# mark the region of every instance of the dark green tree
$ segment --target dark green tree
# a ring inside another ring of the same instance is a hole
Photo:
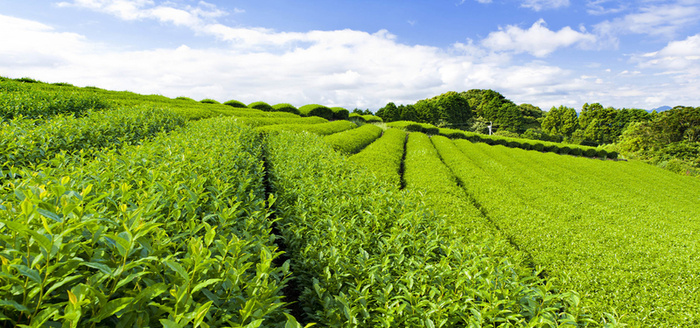
[[[552,107],[543,119],[541,125],[542,131],[550,135],[557,135],[569,138],[577,129],[579,125],[578,120],[578,116],[574,108],[560,106],[558,107]]]

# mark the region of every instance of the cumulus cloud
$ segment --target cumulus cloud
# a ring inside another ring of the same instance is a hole
[[[657,51],[635,56],[634,59],[642,68],[652,68],[661,70],[666,74],[677,75],[683,83],[689,80],[697,81],[700,76],[700,33],[689,37],[684,40],[670,42],[663,48]]]
[[[220,23],[216,18],[226,15],[215,6],[201,2],[193,7],[142,0],[75,0],[62,6],[77,6],[110,14],[125,20],[150,20],[162,23],[189,27],[194,33],[213,36],[225,42],[225,46],[207,47],[182,46],[134,51],[89,40],[82,35],[63,32],[41,23],[0,15],[0,71],[4,76],[17,77],[27,76],[50,82],[68,82],[78,85],[93,85],[112,90],[127,90],[147,94],[161,94],[169,97],[186,96],[198,99],[213,98],[222,101],[235,99],[248,103],[261,100],[271,103],[288,102],[298,106],[314,103],[351,108],[380,108],[388,102],[409,103],[452,90],[461,91],[476,88],[489,88],[499,91],[517,103],[528,102],[544,108],[565,104],[571,106],[594,100],[613,106],[643,106],[644,99],[624,90],[639,90],[648,95],[665,86],[657,82],[638,89],[635,84],[641,78],[636,76],[629,82],[603,77],[583,78],[581,73],[541,61],[513,60],[513,53],[528,53],[542,58],[560,48],[574,46],[583,47],[597,40],[593,35],[567,27],[552,32],[541,19],[526,30],[513,25],[490,34],[483,40],[458,43],[446,48],[401,43],[396,36],[385,30],[372,33],[348,29],[329,31],[280,32],[264,28],[231,27]],[[645,58],[649,61],[681,52],[670,44],[667,50]],[[686,89],[683,94],[669,92],[668,97],[690,97],[693,93]],[[655,96],[654,101],[665,101],[665,96]]]
[[[567,26],[555,32],[547,28],[544,20],[540,19],[532,25],[529,29],[525,30],[517,26],[510,25],[499,31],[490,33],[481,43],[484,46],[494,51],[511,51],[517,53],[529,53],[537,57],[545,57],[559,48],[575,45],[584,46],[592,44],[596,42],[596,36],[583,32],[577,32]]]
[[[550,9],[554,9],[564,7],[568,7],[570,4],[569,0],[523,0],[521,4],[522,7],[529,8],[533,10],[538,11]]]

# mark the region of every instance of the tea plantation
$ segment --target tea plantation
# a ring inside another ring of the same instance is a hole
[[[0,327],[518,327],[700,327],[700,181],[641,163],[575,156],[551,152],[563,147],[498,140],[404,122],[382,127],[351,117],[345,109],[312,104],[298,108],[285,104],[197,101],[185,97],[171,98],[0,77]]]

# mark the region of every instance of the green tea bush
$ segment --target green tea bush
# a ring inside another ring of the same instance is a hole
[[[31,85],[26,86],[12,81],[0,82],[0,90],[6,90],[0,94],[0,120],[9,119],[20,116],[27,118],[48,118],[55,115],[62,114],[69,114],[75,116],[79,116],[83,115],[90,110],[104,110],[113,108],[112,103],[91,92],[84,92],[69,90],[61,90],[61,87],[55,87],[51,89],[44,89]]]
[[[420,192],[404,193],[387,187],[346,160],[317,137],[285,132],[267,136],[266,158],[272,191],[276,196],[275,209],[278,224],[300,292],[299,305],[305,314],[304,320],[315,322],[324,327],[413,327],[516,326],[539,322],[543,325],[555,326],[564,322],[583,322],[576,314],[578,298],[572,294],[554,294],[534,276],[518,277],[507,259],[483,255],[489,244],[465,242],[443,218],[432,213],[419,203]]]
[[[258,109],[264,111],[269,112],[274,110],[272,106],[262,101],[258,101],[250,104],[246,107]]]
[[[213,99],[205,98],[207,99],[204,99],[200,100],[200,103],[207,104],[219,104],[221,103]]]
[[[542,143],[538,142],[534,142],[530,145],[532,145],[532,148],[531,149],[533,150],[542,152],[545,151],[545,145]]]
[[[250,126],[255,127],[259,127],[271,125],[290,124],[313,124],[328,123],[328,121],[322,118],[313,116],[315,117],[287,117],[289,118],[281,117],[241,117],[237,120],[245,123]]]
[[[581,156],[583,154],[583,150],[581,148],[573,146],[570,151],[569,154],[570,155],[577,156]]]
[[[362,117],[365,121],[367,123],[383,123],[383,119],[381,117],[373,115],[362,115]]]
[[[187,101],[195,102],[197,101],[193,99],[188,97],[180,96],[175,98],[176,100],[180,100]]]
[[[349,117],[350,112],[346,109],[341,107],[332,107],[330,108],[333,113],[333,120],[347,120]]]
[[[393,122],[388,122],[386,126],[390,127],[402,129],[406,131],[413,132],[420,132],[432,135],[439,134],[439,128],[431,124],[425,123],[420,123],[408,121],[395,121]]]
[[[239,101],[235,100],[230,100],[225,102],[222,104],[237,108],[247,108],[247,106],[243,103]]]
[[[380,127],[370,124],[366,124],[357,128],[333,134],[324,137],[324,141],[330,144],[334,149],[347,155],[351,155],[357,153],[380,137],[383,131]]]
[[[618,152],[614,151],[610,151],[609,153],[608,151],[607,158],[612,159],[617,159],[619,155]]]
[[[301,115],[306,116],[318,116],[324,118],[328,120],[333,120],[333,111],[329,108],[325,106],[316,104],[308,104],[310,105],[305,105],[299,108]]]
[[[590,148],[583,151],[583,155],[586,157],[595,157],[597,153],[597,150],[593,148]]]
[[[363,116],[363,115],[356,113],[350,113],[348,119],[357,123],[366,123],[366,121]]]
[[[283,124],[262,126],[255,129],[262,133],[276,133],[282,131],[294,131],[299,132],[304,131],[319,135],[328,135],[356,128],[357,125],[349,121],[333,121],[333,122],[310,124]]]
[[[238,125],[231,118],[199,121],[179,132],[160,136],[149,143],[101,153],[93,159],[86,159],[79,165],[57,164],[65,159],[55,158],[53,167],[42,167],[41,174],[22,172],[26,179],[11,183],[8,193],[1,194],[0,225],[2,321],[12,326],[118,327],[122,326],[205,327],[297,327],[296,320],[287,316],[282,291],[289,278],[288,264],[275,265],[280,253],[272,236],[264,185],[264,167],[261,157],[259,139],[252,129]]]
[[[608,156],[608,152],[606,150],[602,149],[598,150],[595,156],[600,158],[604,159]]]
[[[57,116],[40,124],[36,124],[34,120],[19,118],[0,123],[0,157],[0,168],[7,167],[23,167],[42,162],[62,153],[83,150],[100,150],[106,147],[115,147],[125,144],[137,143],[143,139],[153,137],[162,132],[167,132],[185,125],[185,119],[169,110],[146,107],[131,107],[99,112],[88,112],[84,117],[76,118],[69,116]]]
[[[407,135],[405,131],[398,129],[391,128],[384,131],[381,137],[358,153],[348,158],[352,161],[355,162],[360,166],[368,170],[379,180],[385,181],[389,185],[397,188],[401,187],[401,178],[402,162]]]
[[[299,109],[292,105],[288,103],[282,103],[272,106],[274,111],[287,112],[292,113],[297,115],[301,115]]]
[[[569,154],[572,150],[573,149],[567,146],[564,146],[559,148],[559,154],[565,155]]]

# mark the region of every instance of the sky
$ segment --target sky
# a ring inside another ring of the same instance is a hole
[[[651,109],[662,106],[700,106],[700,4],[700,0],[657,1],[653,0],[614,1],[610,0],[370,0],[318,0],[0,0],[0,77],[29,77],[46,82],[59,82],[172,97],[211,98],[222,102],[233,99],[245,102],[290,103],[297,106],[313,103],[375,111],[388,103],[408,104],[450,91],[493,89],[518,104],[529,103],[546,110],[562,105],[581,109],[583,104],[597,102],[607,107]]]

